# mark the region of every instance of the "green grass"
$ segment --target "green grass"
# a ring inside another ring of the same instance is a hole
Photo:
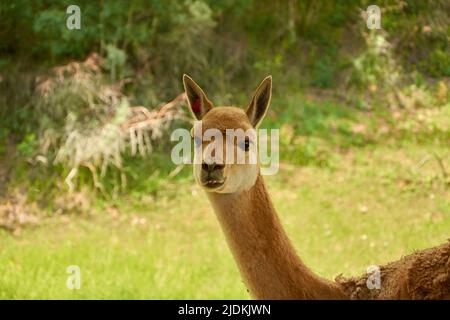
[[[446,168],[450,169],[448,143],[444,142],[448,134],[448,108],[442,108],[432,123],[443,122],[442,126],[421,129],[416,132],[401,129],[384,135],[373,135],[373,130],[383,122],[381,116],[373,117],[363,113],[350,118],[344,107],[324,104],[314,111],[310,105],[303,106],[310,115],[310,128],[304,130],[301,119],[293,138],[282,142],[282,151],[295,152],[295,146],[301,147],[305,140],[294,142],[296,137],[314,139],[320,147],[312,146],[308,156],[312,158],[325,152],[327,163],[308,162],[300,165],[286,156],[277,175],[265,179],[282,221],[299,254],[310,268],[322,276],[332,278],[341,273],[348,276],[362,274],[369,265],[387,263],[413,251],[444,243],[449,236],[450,224],[450,189],[435,154],[439,155]],[[228,299],[245,299],[249,298],[209,203],[203,193],[186,172],[191,168],[186,168],[179,179],[167,179],[156,184],[149,178],[150,186],[141,194],[133,192],[109,202],[101,200],[82,216],[70,215],[56,216],[46,219],[39,227],[23,229],[19,237],[0,230],[0,299]],[[81,268],[81,290],[69,290],[66,286],[67,277],[66,268],[74,264]],[[328,140],[331,133],[323,132],[334,123],[336,127],[362,122],[367,128],[365,133],[335,130],[335,140]],[[142,178],[153,176],[147,165],[142,164]],[[344,144],[357,134],[362,143]]]

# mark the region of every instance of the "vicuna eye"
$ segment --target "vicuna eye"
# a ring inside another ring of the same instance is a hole
[[[251,142],[249,142],[251,141],[247,139],[243,142],[239,143],[239,146],[242,150],[249,151]]]

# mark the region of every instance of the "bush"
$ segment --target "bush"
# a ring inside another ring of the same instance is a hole
[[[182,113],[178,106],[184,102],[184,96],[179,97],[171,103],[159,109],[151,111],[141,106],[131,106],[129,97],[121,92],[124,80],[113,84],[107,84],[102,74],[103,60],[96,54],[92,54],[83,62],[72,62],[66,65],[54,68],[52,75],[39,78],[32,104],[38,120],[39,152],[47,157],[49,163],[62,164],[69,172],[65,181],[72,190],[75,186],[73,180],[78,173],[80,167],[86,167],[91,173],[94,186],[103,191],[101,180],[106,174],[110,167],[120,172],[121,185],[125,187],[126,179],[123,169],[123,163],[122,154],[129,151],[133,157],[138,154],[144,156],[152,152],[153,141],[160,139],[173,121],[179,119]],[[30,144],[27,139],[20,145],[28,153]]]

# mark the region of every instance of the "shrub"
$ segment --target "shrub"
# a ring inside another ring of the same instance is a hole
[[[170,103],[152,111],[142,106],[131,106],[130,99],[121,90],[126,81],[121,81],[111,84],[105,82],[102,75],[103,60],[96,54],[91,54],[84,62],[72,62],[66,65],[54,68],[51,75],[39,78],[32,104],[38,120],[39,152],[47,157],[50,162],[63,165],[69,172],[65,180],[71,190],[75,187],[73,180],[82,166],[88,168],[91,173],[94,186],[103,191],[101,178],[105,176],[108,169],[113,168],[120,172],[121,185],[124,186],[126,177],[123,171],[123,165],[122,154],[129,151],[133,157],[138,154],[144,156],[151,153],[153,141],[160,139],[170,124],[175,120],[181,118],[182,113],[178,106],[184,102],[184,94],[180,96]]]

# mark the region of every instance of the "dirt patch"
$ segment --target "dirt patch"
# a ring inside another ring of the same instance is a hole
[[[38,214],[39,210],[37,205],[34,203],[28,204],[26,201],[26,196],[20,193],[13,196],[10,196],[6,198],[0,198],[0,228],[6,229],[16,235],[20,234],[21,230],[24,226],[37,225],[39,221]]]

